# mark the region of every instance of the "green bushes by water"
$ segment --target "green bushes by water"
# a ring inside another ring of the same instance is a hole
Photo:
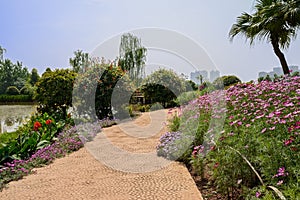
[[[0,95],[0,103],[12,103],[27,102],[33,102],[32,96],[30,95]]]

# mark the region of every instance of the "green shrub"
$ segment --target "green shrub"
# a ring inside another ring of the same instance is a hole
[[[75,98],[73,103],[76,108],[78,115],[83,116],[87,116],[94,119],[95,115],[98,119],[113,118],[112,107],[122,115],[122,117],[125,112],[125,118],[128,111],[124,110],[128,102],[125,102],[122,100],[127,99],[127,95],[132,94],[133,91],[131,91],[132,85],[127,75],[119,66],[113,65],[108,64],[104,61],[100,63],[96,62],[87,67],[85,73],[78,74],[74,87],[73,93]],[[91,98],[91,95],[94,95],[94,98]],[[112,99],[114,104],[112,106]]]
[[[29,157],[33,153],[37,150],[46,146],[50,144],[54,140],[55,136],[65,125],[65,121],[60,121],[56,122],[53,118],[46,113],[42,115],[38,114],[32,116],[28,122],[24,125],[20,127],[15,133],[19,136],[15,139],[8,139],[7,143],[2,143],[2,147],[0,149],[0,159],[1,157],[0,163],[8,162],[15,159],[24,159]]]
[[[0,95],[0,102],[6,103],[13,102],[11,103],[24,102],[33,102],[32,97],[31,95]]]
[[[58,70],[45,72],[36,84],[37,89],[34,97],[37,101],[39,105],[38,110],[39,112],[59,115],[58,119],[66,119],[67,115],[67,110],[72,104],[72,95],[74,80],[75,82],[76,73],[68,69],[56,69]]]
[[[230,76],[223,76],[216,79],[213,83],[213,85],[214,85],[216,89],[223,89],[232,85],[239,83],[241,83],[241,80],[237,77],[233,75],[228,75]]]
[[[159,69],[146,77],[143,81],[142,92],[143,92],[146,99],[146,100],[150,100],[151,105],[152,104],[157,102],[161,104],[165,108],[172,107],[177,104],[174,101],[178,95],[179,96],[182,92],[185,92],[186,88],[185,80],[184,80],[177,75],[174,71],[170,70],[163,69]]]
[[[24,95],[28,95],[29,93],[29,92],[28,88],[24,86],[24,88],[23,86],[20,90],[20,94]]]
[[[190,92],[185,92],[181,94],[177,97],[175,101],[178,105],[182,105],[187,103],[192,100],[198,97],[199,95],[199,91],[188,91]]]
[[[170,118],[168,128],[173,132],[177,132],[179,130],[180,124],[180,119],[181,119],[176,113],[175,115],[171,120]]]
[[[19,89],[15,86],[9,86],[8,88],[7,86],[6,93],[6,94],[11,95],[19,95],[20,93]]]
[[[191,80],[189,80],[185,81],[186,92],[187,91],[188,91],[195,90],[193,91],[198,90],[197,84]]]
[[[20,94],[23,95],[28,95],[33,96],[34,92],[34,87],[30,86],[32,85],[26,84],[25,86],[20,89]]]
[[[150,109],[150,105],[138,105],[138,111],[143,112],[148,112]]]
[[[151,105],[150,110],[153,111],[164,109],[164,107],[159,103],[155,103]]]

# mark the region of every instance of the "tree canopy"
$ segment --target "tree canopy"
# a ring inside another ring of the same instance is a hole
[[[229,34],[232,40],[236,35],[241,34],[250,40],[250,44],[254,44],[253,43],[255,39],[262,40],[266,40],[272,44],[274,52],[279,59],[283,70],[284,74],[290,74],[287,62],[283,53],[281,49],[288,48],[290,44],[291,40],[296,38],[296,33],[300,25],[300,5],[299,0],[256,0],[255,11],[252,15],[245,12],[237,18],[236,23],[232,27]]]
[[[90,59],[89,54],[82,51],[82,50],[78,50],[74,52],[74,57],[69,59],[69,62],[73,69],[73,71],[77,72],[78,74],[79,70],[84,70],[88,65],[90,61]]]
[[[123,71],[129,72],[129,77],[137,87],[141,83],[141,79],[145,76],[145,71],[144,67],[146,59],[146,48],[142,46],[141,41],[138,37],[137,37],[132,34],[128,33],[121,36],[121,40],[119,50],[119,65]]]
[[[72,95],[74,80],[75,82],[76,73],[68,69],[57,69],[54,71],[49,71],[45,72],[36,84],[37,88],[35,94],[35,99],[39,102],[39,106],[38,110],[43,113],[47,112],[49,114],[56,114],[63,118],[65,118],[67,114],[67,110],[72,104]]]
[[[22,63],[18,62],[16,64],[12,63],[9,59],[4,59],[6,60],[0,61],[0,94],[4,94],[9,86],[15,86],[20,90],[26,83],[29,77],[29,73],[27,68],[22,66]]]
[[[172,104],[172,100],[173,100],[183,92],[186,90],[186,85],[185,80],[179,77],[174,71],[165,69],[159,69],[146,77],[143,81],[143,83],[142,90],[144,94],[146,99],[151,100],[151,104],[156,102],[160,103],[165,107],[171,106]]]

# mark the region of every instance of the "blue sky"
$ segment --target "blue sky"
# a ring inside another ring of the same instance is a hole
[[[279,66],[279,62],[272,50],[271,45],[265,42],[258,42],[252,47],[240,36],[231,43],[228,38],[228,32],[237,17],[244,11],[249,12],[253,11],[253,0],[228,0],[224,1],[216,0],[205,1],[201,0],[191,0],[187,1],[177,0],[154,0],[150,1],[140,0],[51,0],[10,0],[0,2],[1,11],[0,16],[0,45],[8,50],[5,57],[15,61],[19,60],[30,69],[34,67],[41,73],[48,67],[55,68],[68,67],[68,61],[75,50],[80,49],[90,53],[97,45],[118,34],[132,30],[147,27],[153,27],[172,30],[191,38],[204,48],[222,74],[235,74],[245,81],[256,79],[259,71],[271,71],[273,67]],[[300,38],[290,44],[290,48],[285,52],[287,60],[290,65],[300,65]]]

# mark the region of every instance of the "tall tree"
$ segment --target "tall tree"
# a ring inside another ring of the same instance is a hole
[[[127,71],[129,72],[129,76],[130,78],[136,86],[140,84],[142,80],[142,79],[145,75],[145,67],[144,69],[146,58],[146,48],[142,46],[141,41],[141,40],[132,34],[128,33],[121,36],[121,41],[119,49],[119,64],[122,70]]]
[[[40,77],[36,68],[33,68],[30,75],[30,83],[33,87],[37,81],[38,83],[38,81]]]
[[[66,118],[68,109],[72,104],[72,96],[73,86],[76,76],[75,72],[68,69],[57,69],[54,71],[49,71],[45,72],[36,84],[37,88],[35,92],[35,98],[39,104],[38,110],[42,113],[46,112],[50,114],[54,114],[63,118]]]
[[[6,49],[1,47],[0,45],[0,62],[3,61],[4,55],[4,54],[6,51]]]
[[[29,73],[27,68],[22,66],[22,63],[18,62],[16,64],[12,63],[9,59],[5,59],[4,61],[0,62],[0,94],[4,94],[8,86],[15,86],[19,89],[21,89],[25,84],[29,77]]]
[[[72,67],[74,72],[79,72],[79,70],[84,70],[84,68],[88,65],[90,60],[89,55],[88,53],[84,53],[82,50],[78,50],[74,52],[74,57],[69,59],[69,62]]]
[[[289,68],[286,60],[284,54],[281,49],[284,49],[289,47],[291,40],[296,38],[296,32],[299,27],[300,23],[300,11],[299,0],[256,0],[255,11],[252,15],[245,12],[237,18],[237,22],[233,25],[229,33],[231,40],[237,35],[240,34],[244,35],[249,40],[252,45],[255,39],[261,40],[265,39],[272,44],[274,52],[279,59],[283,70],[284,74],[290,74]]]

